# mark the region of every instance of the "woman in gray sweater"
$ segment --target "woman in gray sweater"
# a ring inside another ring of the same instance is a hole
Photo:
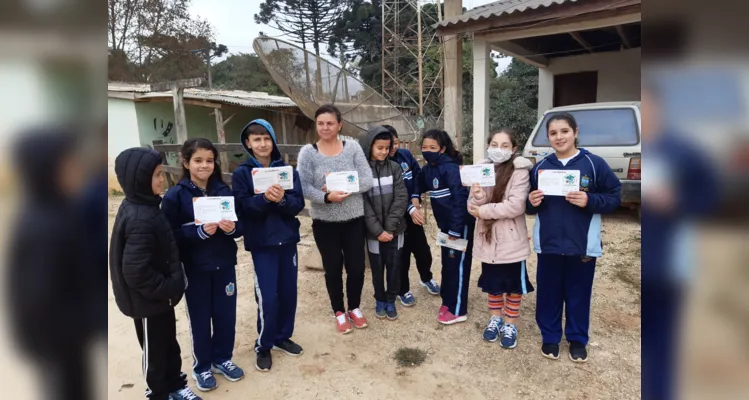
[[[310,215],[313,220],[313,234],[322,259],[325,272],[326,285],[339,332],[348,333],[352,331],[352,325],[357,328],[366,328],[367,322],[359,307],[364,280],[365,260],[365,238],[364,209],[362,195],[372,187],[372,171],[360,145],[354,141],[340,141],[338,135],[343,126],[340,110],[331,105],[323,105],[315,113],[316,126],[319,140],[316,144],[304,146],[299,153],[297,167],[300,177],[305,198],[311,202]],[[357,171],[359,178],[359,193],[328,192],[325,184],[327,172]],[[348,304],[348,313],[344,306],[343,283],[343,267],[345,263],[347,274],[346,289]]]

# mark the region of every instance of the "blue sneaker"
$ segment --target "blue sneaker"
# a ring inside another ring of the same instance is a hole
[[[244,371],[233,363],[230,359],[220,364],[214,364],[212,365],[215,372],[219,374],[224,376],[228,381],[235,382],[241,380],[244,376]]]
[[[395,303],[386,303],[385,307],[386,313],[388,320],[394,320],[398,318],[397,309],[396,311]]]
[[[515,324],[504,324],[500,330],[502,335],[500,343],[500,347],[507,349],[514,349],[517,345],[517,330]]]
[[[386,303],[384,302],[376,301],[376,317],[380,319],[383,319],[387,317],[386,307]]]
[[[427,288],[428,292],[433,295],[439,295],[440,293],[440,287],[436,280],[432,279],[430,281],[426,282],[421,282],[421,285]]]
[[[196,395],[190,388],[186,386],[186,387],[175,392],[169,394],[168,400],[202,400],[202,398]]]
[[[483,339],[490,342],[494,342],[498,340],[499,334],[499,328],[503,325],[503,321],[501,316],[492,316],[488,324],[488,325],[483,333]]]
[[[219,386],[211,371],[204,371],[206,372],[199,373],[193,372],[192,376],[195,379],[197,388],[201,391],[205,392],[214,390]]]
[[[416,300],[415,298],[410,291],[401,296],[399,296],[400,301],[403,306],[410,307],[416,304]]]

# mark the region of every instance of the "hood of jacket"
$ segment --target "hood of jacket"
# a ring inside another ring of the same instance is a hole
[[[271,137],[273,144],[273,149],[271,153],[271,166],[278,161],[283,159],[280,150],[278,149],[275,131],[269,122],[263,119],[254,119],[244,126],[240,132],[240,141],[250,157],[245,164],[255,167],[262,168],[262,164],[256,159],[251,149],[247,146],[246,141],[249,135],[248,129],[250,126],[255,124],[260,125],[268,131]]]
[[[390,132],[385,128],[381,126],[375,126],[367,131],[364,139],[361,143],[362,149],[367,159],[372,167],[381,167],[389,163],[391,157],[388,157],[384,160],[373,160],[371,157],[371,152],[376,136],[383,133],[390,134]],[[393,142],[391,136],[391,148]]]
[[[533,165],[534,165],[531,161],[526,158],[521,156],[517,156],[513,161],[514,169],[524,169],[528,170],[532,169]],[[479,162],[481,164],[492,164],[493,162],[489,159],[484,159]]]
[[[159,153],[154,150],[146,148],[131,148],[124,151],[118,155],[115,161],[115,173],[127,199],[137,203],[157,205],[161,202],[161,196],[153,194],[152,187],[152,179],[153,173],[157,166],[162,163]]]

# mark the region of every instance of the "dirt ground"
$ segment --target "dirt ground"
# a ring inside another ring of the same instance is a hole
[[[449,326],[438,324],[436,317],[441,299],[412,284],[419,281],[415,266],[411,268],[412,289],[418,302],[413,308],[398,307],[399,319],[393,322],[374,319],[371,277],[367,271],[362,308],[371,325],[348,335],[337,335],[321,270],[299,268],[299,299],[294,340],[304,347],[304,354],[298,359],[275,353],[272,372],[261,373],[254,369],[255,355],[252,348],[256,335],[256,304],[251,289],[253,285],[253,267],[251,257],[240,245],[238,267],[238,318],[234,361],[247,372],[244,380],[232,384],[218,375],[219,388],[214,391],[200,394],[204,399],[349,399],[422,399],[445,398],[478,399],[640,399],[640,224],[632,214],[624,211],[604,218],[603,230],[604,256],[599,260],[593,294],[589,362],[581,365],[573,363],[566,357],[567,345],[562,343],[562,356],[559,361],[548,360],[540,355],[540,335],[534,320],[536,293],[525,295],[518,322],[519,338],[517,349],[504,351],[497,343],[485,343],[480,337],[489,315],[485,296],[476,286],[481,264],[474,262],[469,295],[469,320],[465,323]],[[145,385],[141,372],[141,356],[132,321],[117,310],[110,286],[109,290],[108,399],[141,399]],[[183,301],[177,308],[178,339],[182,348],[183,370],[189,374],[192,363],[190,337]],[[426,360],[419,366],[400,367],[394,355],[400,348],[416,348],[427,352]],[[299,250],[301,263],[312,258],[311,220],[301,217],[303,238]],[[121,198],[109,197],[109,225],[110,233]],[[433,246],[435,278],[440,281],[440,257],[437,247]],[[535,285],[536,256],[532,254],[528,261],[529,276]],[[428,237],[434,242],[436,228],[433,220],[428,223]],[[528,229],[532,228],[533,218],[528,217]]]

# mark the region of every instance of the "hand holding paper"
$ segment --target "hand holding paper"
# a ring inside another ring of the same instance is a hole
[[[575,192],[580,190],[580,170],[538,170],[538,188],[544,195],[555,196],[565,196],[570,192]]]
[[[341,171],[339,172],[331,172],[326,175],[326,187],[328,192],[359,193],[359,180],[358,171]]]
[[[230,196],[219,196],[217,197],[197,197],[193,198],[194,217],[196,225],[201,225],[209,223],[218,223],[223,220],[238,221],[235,210],[234,197]]]
[[[468,239],[454,239],[450,238],[448,234],[441,232],[437,233],[437,245],[461,251],[462,252],[466,251],[468,243]]]
[[[262,168],[254,168],[252,171],[253,186],[256,194],[264,193],[273,185],[279,185],[284,190],[288,190],[293,189],[293,170],[291,166],[282,166],[284,167]]]
[[[487,187],[494,186],[496,181],[496,177],[494,168],[492,164],[479,164],[477,165],[466,165],[460,166],[460,170],[461,180],[464,186],[470,186],[477,184],[482,187]]]

